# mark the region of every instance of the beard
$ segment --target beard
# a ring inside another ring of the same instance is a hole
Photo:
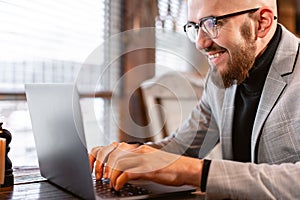
[[[249,24],[244,23],[240,28],[241,34],[244,39],[244,44],[239,46],[235,45],[236,46],[231,52],[231,57],[232,59],[228,61],[227,66],[227,70],[220,72],[217,68],[217,66],[211,65],[212,69],[211,76],[212,81],[217,87],[222,88],[226,88],[230,87],[234,84],[240,84],[249,76],[249,71],[252,67],[255,61],[255,54],[256,48],[255,43],[255,39],[252,38],[252,33],[251,28]]]

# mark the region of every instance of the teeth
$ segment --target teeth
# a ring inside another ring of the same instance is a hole
[[[208,57],[209,59],[213,59],[216,58],[222,54],[219,53],[215,53],[217,54],[209,55]]]

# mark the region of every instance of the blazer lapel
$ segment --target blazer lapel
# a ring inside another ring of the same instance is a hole
[[[253,127],[251,143],[251,161],[254,162],[255,156],[255,149],[256,143],[260,133],[262,127],[265,121],[271,110],[274,106],[276,102],[286,85],[286,83],[281,79],[283,78],[279,75],[281,74],[276,73],[274,69],[271,69],[270,73],[266,80],[263,92],[261,97],[256,116],[255,121]]]
[[[269,71],[265,84],[261,97],[256,116],[253,127],[251,143],[251,159],[253,163],[255,160],[255,148],[264,123],[272,109],[275,105],[287,84],[285,80],[289,80],[286,77],[284,80],[284,77],[292,73],[296,56],[298,51],[298,43],[296,38],[283,27],[282,28],[283,30],[281,43],[279,44],[278,49],[274,57],[274,59]]]
[[[223,159],[233,160],[232,141],[232,126],[234,114],[234,104],[235,96],[237,85],[233,85],[233,86],[225,90],[225,94],[224,99],[222,111],[221,134],[220,133],[223,156]]]

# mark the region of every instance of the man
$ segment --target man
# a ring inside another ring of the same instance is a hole
[[[91,167],[95,166],[96,178],[110,178],[112,187],[118,190],[126,181],[134,179],[146,179],[169,185],[180,185],[187,184],[197,186],[210,198],[256,199],[295,199],[300,196],[300,83],[300,64],[299,39],[292,34],[281,25],[277,23],[277,9],[276,0],[188,0],[188,22],[185,26],[185,30],[189,38],[195,43],[197,48],[206,55],[211,66],[207,77],[203,95],[187,122],[170,137],[158,143],[143,145],[120,143],[114,143],[106,147],[95,147],[90,154]],[[203,150],[203,146],[207,137],[215,138],[216,134],[222,146],[222,152],[223,160],[201,160],[207,151]]]

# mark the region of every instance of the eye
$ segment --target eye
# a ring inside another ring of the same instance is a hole
[[[217,24],[215,24],[221,26],[226,23],[227,20],[225,19],[220,19],[222,20],[217,20]]]
[[[190,28],[194,27],[194,24],[190,23],[186,25],[186,28]]]
[[[215,25],[214,20],[209,18],[207,19],[204,21],[203,20],[203,25],[208,29],[212,29]]]

